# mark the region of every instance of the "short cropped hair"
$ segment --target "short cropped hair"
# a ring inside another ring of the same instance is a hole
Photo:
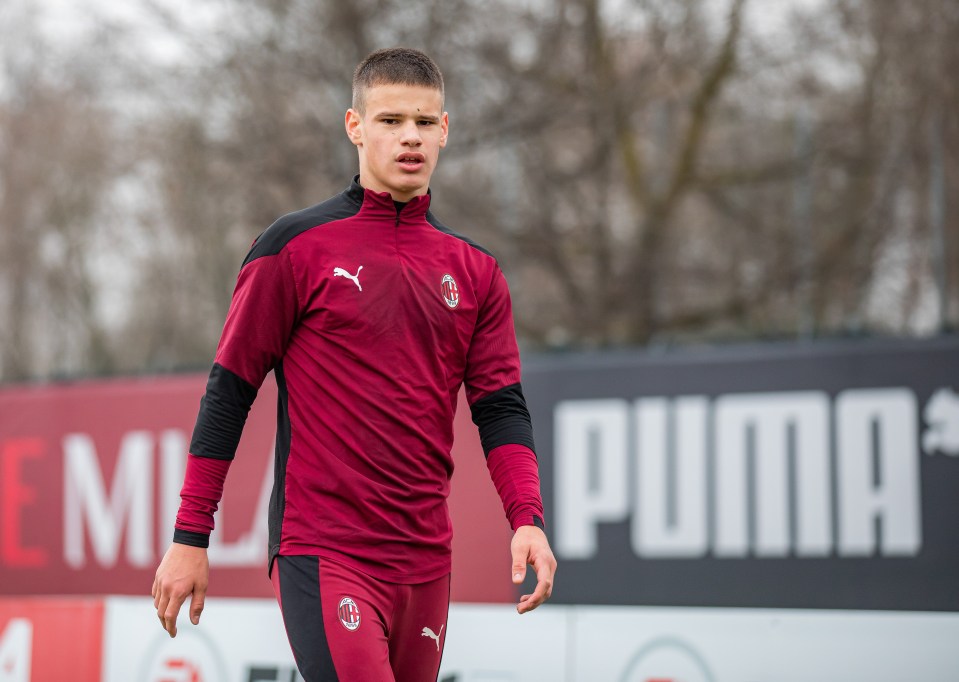
[[[353,76],[352,95],[352,108],[363,115],[365,107],[365,92],[367,88],[377,85],[396,84],[423,86],[436,89],[445,97],[444,83],[442,73],[434,61],[423,52],[410,48],[397,47],[377,50],[370,54],[357,66]]]

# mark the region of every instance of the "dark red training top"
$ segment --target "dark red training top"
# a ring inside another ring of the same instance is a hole
[[[450,572],[451,524],[446,502],[452,470],[453,421],[459,389],[463,384],[487,457],[487,463],[512,527],[542,524],[542,504],[529,415],[520,386],[520,367],[507,284],[494,258],[475,243],[448,230],[429,211],[429,194],[398,204],[387,194],[363,189],[355,179],[347,190],[322,204],[282,217],[256,240],[242,267],[194,431],[174,541],[207,547],[214,512],[249,409],[267,372],[275,370],[279,396],[274,489],[270,505],[270,556],[311,554],[337,560],[386,581],[409,583],[431,580]]]

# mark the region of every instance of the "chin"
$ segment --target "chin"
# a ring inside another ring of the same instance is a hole
[[[397,192],[405,194],[416,194],[424,191],[428,184],[418,179],[414,181],[410,179],[405,179],[405,181],[398,181],[393,183],[391,188]]]

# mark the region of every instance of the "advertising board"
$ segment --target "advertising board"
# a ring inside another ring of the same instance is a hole
[[[189,443],[206,378],[202,374],[3,388],[0,392],[0,595],[101,594],[149,595],[156,567],[172,536]],[[266,570],[267,542],[267,507],[271,490],[277,387],[268,376],[248,419],[237,454],[229,473],[211,541],[211,596],[273,597]],[[512,601],[515,590],[509,578],[509,527],[487,470],[477,433],[462,395],[455,423],[456,438],[450,510],[454,526],[452,595],[458,601]]]
[[[545,503],[551,541],[562,569],[552,599],[563,603],[849,609],[959,610],[959,545],[955,533],[959,520],[959,340],[953,337],[913,342],[871,342],[745,347],[658,355],[630,353],[532,358],[523,381],[534,420]]]
[[[103,627],[104,605],[102,600],[93,598],[73,599],[0,599],[0,682],[61,682],[67,680],[82,682],[99,682],[103,641]]]
[[[946,682],[959,678],[959,615],[947,613],[849,612],[822,610],[547,606],[520,617],[510,605],[453,604],[444,634],[444,652],[439,682],[810,682],[823,682],[928,680]],[[270,600],[210,600],[199,627],[182,618],[176,640],[167,637],[157,624],[150,599],[107,598],[103,682],[300,682],[282,628],[278,607]]]

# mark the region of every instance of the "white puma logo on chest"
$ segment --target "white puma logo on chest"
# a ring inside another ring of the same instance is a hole
[[[444,626],[446,624],[442,625],[438,634],[433,632],[429,627],[425,627],[422,629],[421,636],[425,636],[435,640],[437,649],[439,652],[440,644],[440,638],[442,634]]]
[[[355,276],[340,267],[335,267],[333,271],[333,277],[341,276],[352,280],[357,286],[360,292],[362,292],[362,287],[359,281],[359,274],[363,267],[364,266],[360,265]]]

